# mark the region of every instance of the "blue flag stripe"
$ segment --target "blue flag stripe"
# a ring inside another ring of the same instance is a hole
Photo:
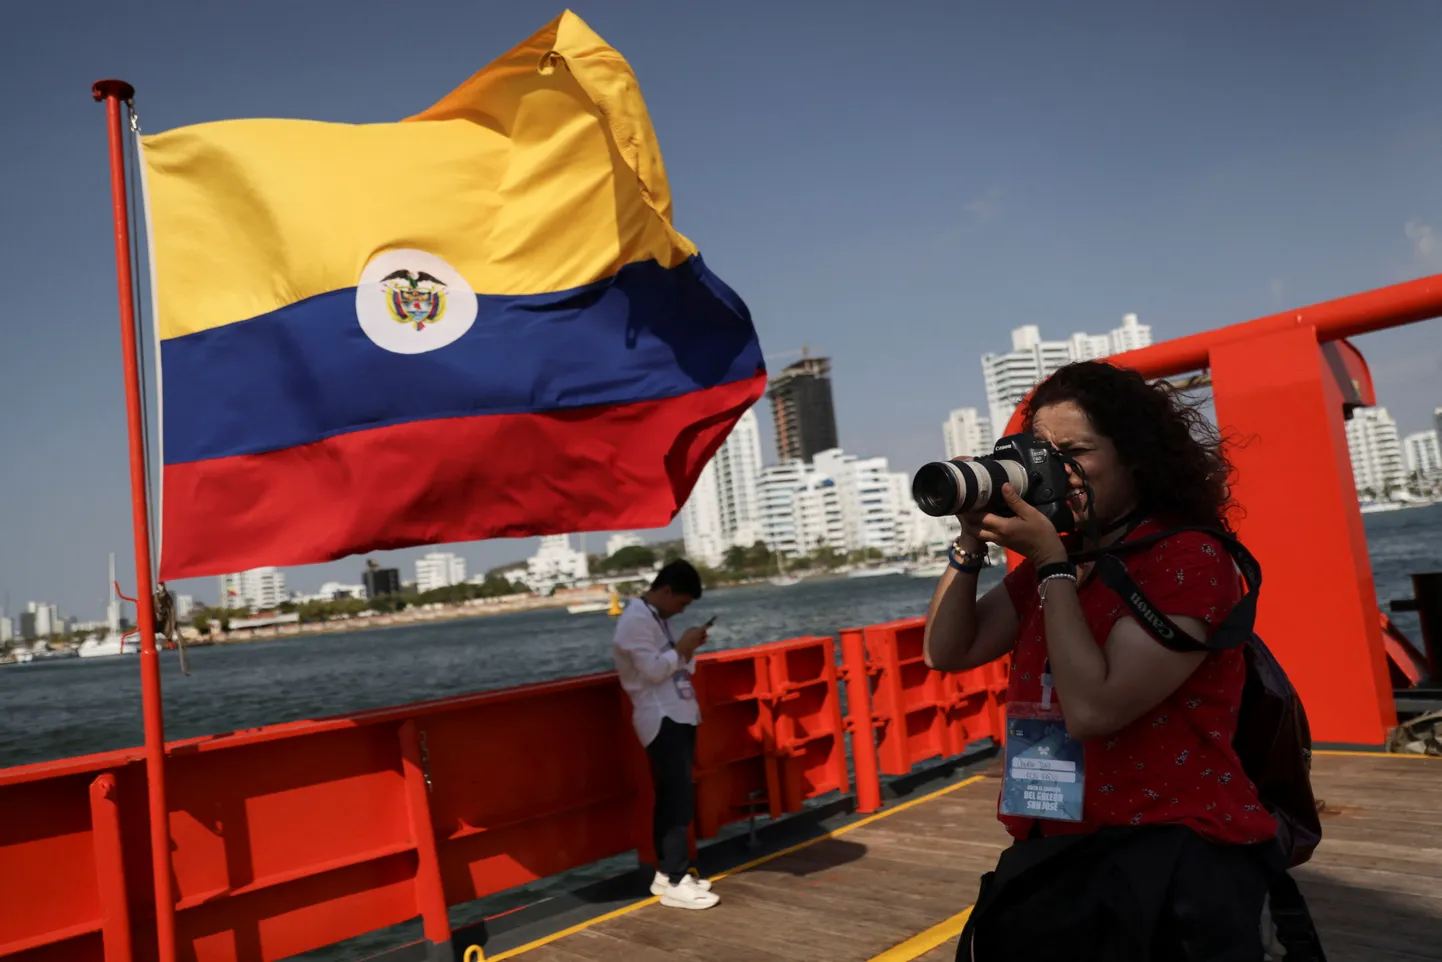
[[[326,293],[258,317],[162,342],[165,464],[175,464],[286,449],[350,432],[428,419],[546,411],[664,399],[752,377],[764,367],[759,344],[746,306],[695,256],[669,270],[652,261],[629,264],[611,278],[568,291],[519,296],[479,295],[475,324],[453,344],[424,354],[395,354],[378,347],[365,335],[356,317],[354,288]]]

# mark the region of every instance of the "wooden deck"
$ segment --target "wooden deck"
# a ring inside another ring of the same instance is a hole
[[[720,906],[702,913],[665,909],[649,898],[489,959],[524,957],[527,962],[661,962],[668,959],[791,962],[808,959],[949,962],[980,874],[992,867],[1009,839],[994,817],[998,768],[889,807],[818,839],[716,877]],[[1330,962],[1442,962],[1442,760],[1420,757],[1317,753],[1313,780],[1318,799],[1324,802],[1324,842],[1311,862],[1296,872],[1319,927]]]

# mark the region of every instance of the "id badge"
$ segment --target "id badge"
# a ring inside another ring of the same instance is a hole
[[[1084,745],[1067,735],[1065,722],[1058,708],[1048,698],[1042,703],[1012,703],[1007,706],[1007,734],[1005,750],[1005,770],[1000,811],[1006,815],[1076,822],[1083,819],[1084,779]]]
[[[689,701],[695,699],[695,694],[689,672],[684,668],[679,668],[672,674],[673,682],[678,695],[681,699]]]

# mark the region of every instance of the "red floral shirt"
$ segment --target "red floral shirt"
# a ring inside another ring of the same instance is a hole
[[[1263,841],[1275,835],[1275,819],[1260,805],[1255,787],[1244,773],[1232,744],[1245,676],[1244,652],[1240,648],[1210,653],[1182,685],[1156,707],[1111,736],[1085,742],[1084,822],[1073,822],[998,815],[1012,836],[1026,839],[1036,821],[1043,835],[1085,833],[1108,825],[1183,824],[1214,842],[1243,844]],[[1191,616],[1214,626],[1241,596],[1241,579],[1226,549],[1210,535],[1185,531],[1124,558],[1130,575],[1156,608],[1171,616]],[[1034,566],[1026,561],[1004,579],[1021,624],[1010,670],[1008,702],[1033,703],[1041,701],[1041,681],[1047,653]],[[1079,597],[1090,632],[1103,645],[1116,623],[1129,614],[1119,597],[1094,576],[1080,588]],[[1148,519],[1130,537],[1166,530]],[[1057,687],[1053,697],[1065,714],[1065,690]]]

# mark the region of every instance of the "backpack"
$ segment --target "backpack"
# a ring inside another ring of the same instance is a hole
[[[1074,560],[1096,560],[1099,577],[1129,607],[1139,623],[1163,645],[1178,652],[1224,650],[1243,646],[1246,675],[1233,744],[1246,775],[1256,786],[1261,802],[1277,822],[1277,840],[1289,868],[1308,862],[1323,833],[1310,779],[1312,742],[1304,705],[1280,664],[1254,630],[1257,602],[1262,580],[1261,566],[1238,540],[1215,528],[1186,526],[1074,555]],[[1151,604],[1134,581],[1119,555],[1135,552],[1186,530],[1210,534],[1227,548],[1247,584],[1247,591],[1217,626],[1206,644],[1194,640]]]

